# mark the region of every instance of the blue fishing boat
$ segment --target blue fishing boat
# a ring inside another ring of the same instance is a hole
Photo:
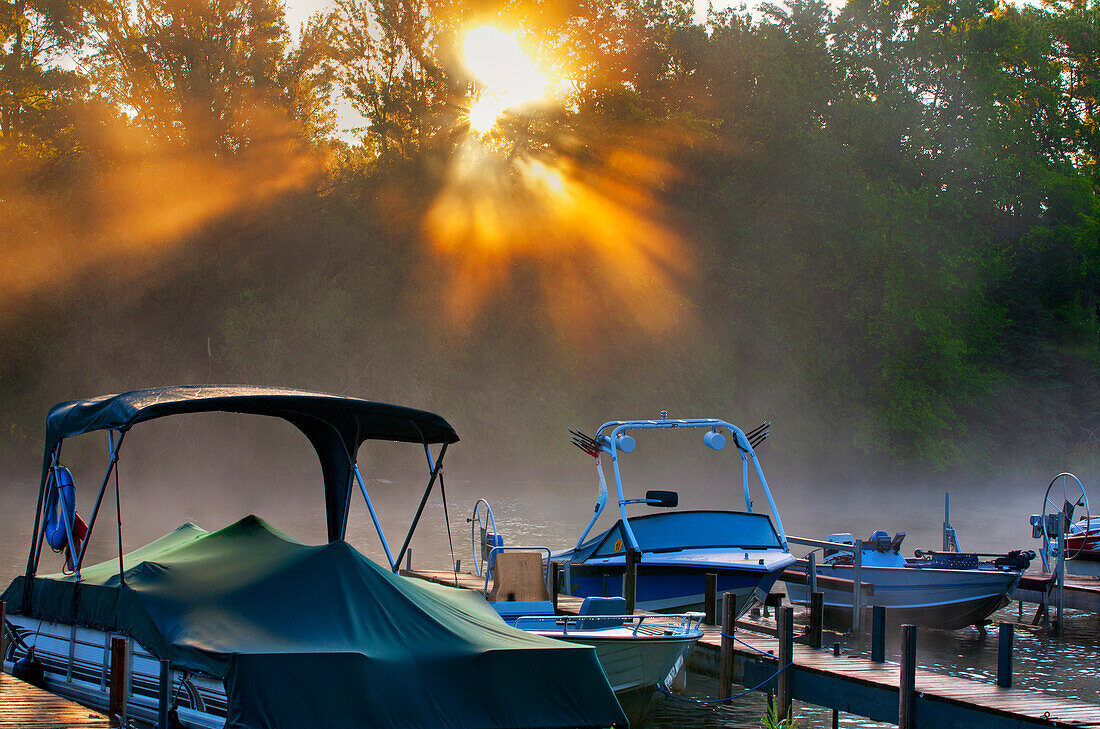
[[[583,597],[621,595],[628,554],[637,560],[636,606],[642,610],[675,611],[700,608],[704,602],[705,574],[716,573],[718,593],[734,592],[736,613],[741,616],[755,600],[763,600],[782,571],[796,560],[790,553],[779,514],[754,448],[767,437],[769,422],[747,432],[722,419],[670,419],[663,411],[660,419],[612,421],[601,425],[593,437],[572,429],[572,442],[595,459],[598,482],[598,495],[593,515],[573,548],[553,554],[552,560],[562,565],[564,593]],[[740,460],[740,478],[745,510],[680,510],[678,492],[650,490],[642,498],[626,496],[619,460],[634,450],[637,442],[631,433],[693,429],[703,432],[703,446],[721,452],[730,439]],[[589,536],[609,503],[605,464],[608,459],[618,501],[619,519],[608,529],[595,536]],[[754,512],[750,488],[750,464],[772,514]],[[662,511],[631,515],[632,508],[654,508]]]

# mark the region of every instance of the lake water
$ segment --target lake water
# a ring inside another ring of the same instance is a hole
[[[596,491],[594,473],[591,481],[529,482],[449,479],[446,483],[452,539],[448,542],[443,510],[436,491],[412,542],[414,566],[446,569],[452,551],[468,571],[472,552],[469,517],[476,500],[484,495],[492,503],[499,529],[509,544],[546,545],[556,548],[572,545],[591,515]],[[267,476],[228,489],[215,479],[195,478],[185,485],[150,474],[140,479],[124,470],[122,485],[125,546],[128,551],[190,520],[207,529],[218,528],[245,514],[255,513],[302,541],[317,543],[323,540],[323,518],[319,485],[306,479],[292,487],[272,485]],[[850,531],[863,538],[876,529],[908,531],[903,551],[940,546],[944,496],[942,488],[928,484],[909,489],[866,484],[841,487],[785,486],[771,482],[788,533],[816,537],[838,531]],[[1058,641],[1042,629],[1017,625],[1014,685],[1100,704],[1100,617],[1072,612],[1067,620],[1065,641]],[[952,524],[958,529],[963,548],[998,551],[1014,548],[1035,548],[1026,517],[1039,509],[1046,483],[1029,485],[979,484],[952,493]],[[920,631],[918,661],[925,668],[992,682],[996,679],[997,639],[995,630],[983,638],[972,628],[952,632]],[[38,483],[34,481],[0,482],[0,576],[4,583],[24,569]],[[765,710],[765,696],[757,692],[722,707],[669,700],[660,706],[649,725],[656,729],[758,727]],[[395,553],[425,483],[418,476],[371,480],[371,495]],[[362,499],[355,494],[347,539],[371,558],[384,562],[384,555]],[[87,558],[93,562],[113,557],[117,548],[112,488]],[[692,673],[685,696],[700,699],[717,698],[717,681]],[[831,726],[830,711],[796,704],[794,712],[815,727]],[[841,714],[842,727],[887,726],[856,717]],[[79,498],[82,513],[90,514],[95,488],[84,487]],[[61,566],[59,556],[45,552],[40,572],[54,572]],[[1015,603],[994,616],[994,620],[1017,620]],[[682,486],[682,501],[694,505]],[[707,494],[720,497],[726,485]],[[77,481],[98,486],[98,478]]]

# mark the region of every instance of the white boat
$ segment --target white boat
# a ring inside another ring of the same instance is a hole
[[[703,634],[701,624],[704,614],[692,612],[679,615],[658,614],[638,615],[603,615],[594,618],[583,606],[578,616],[554,615],[522,616],[506,621],[515,627],[547,637],[593,646],[615,695],[632,726],[639,726],[667,693],[680,693],[686,685],[686,663],[695,644]]]
[[[555,614],[546,567],[550,551],[547,547],[497,546],[486,551],[484,596],[506,624],[546,637],[592,646],[620,705],[632,726],[638,726],[667,693],[679,693],[686,685],[686,661],[696,642],[703,636],[702,623],[704,613],[625,615],[626,601],[621,597],[589,597],[584,600],[577,615]],[[475,516],[483,503],[489,519],[493,513],[487,503],[481,500],[475,510]],[[475,565],[479,565],[475,540]]]
[[[981,626],[992,612],[1007,604],[1008,597],[1035,553],[1018,551],[999,556],[957,552],[930,552],[917,550],[914,558],[907,559],[899,553],[904,532],[891,537],[884,531],[876,531],[862,544],[860,581],[873,585],[873,595],[867,603],[887,608],[887,619],[892,623],[911,623],[950,630],[973,625]],[[853,600],[851,591],[818,585],[824,596],[825,620],[833,624],[850,625]],[[815,568],[818,576],[853,581],[854,569],[852,552],[840,550],[830,553],[826,550],[825,559]],[[806,605],[810,603],[810,587],[805,584],[787,582],[787,593],[792,603]],[[853,546],[852,534],[830,534],[826,541]]]

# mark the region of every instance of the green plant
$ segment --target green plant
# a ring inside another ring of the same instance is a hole
[[[769,695],[766,715],[761,719],[761,723],[764,729],[795,729],[795,724],[791,712],[789,708],[785,717],[781,719],[777,716],[777,711],[774,699]]]

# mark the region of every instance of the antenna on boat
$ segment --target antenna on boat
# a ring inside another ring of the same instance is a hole
[[[761,425],[747,432],[746,437],[750,445],[754,450],[769,436],[771,421],[764,421]]]
[[[594,439],[578,429],[568,428],[571,435],[570,442],[594,458],[598,457],[601,449],[599,443]]]

